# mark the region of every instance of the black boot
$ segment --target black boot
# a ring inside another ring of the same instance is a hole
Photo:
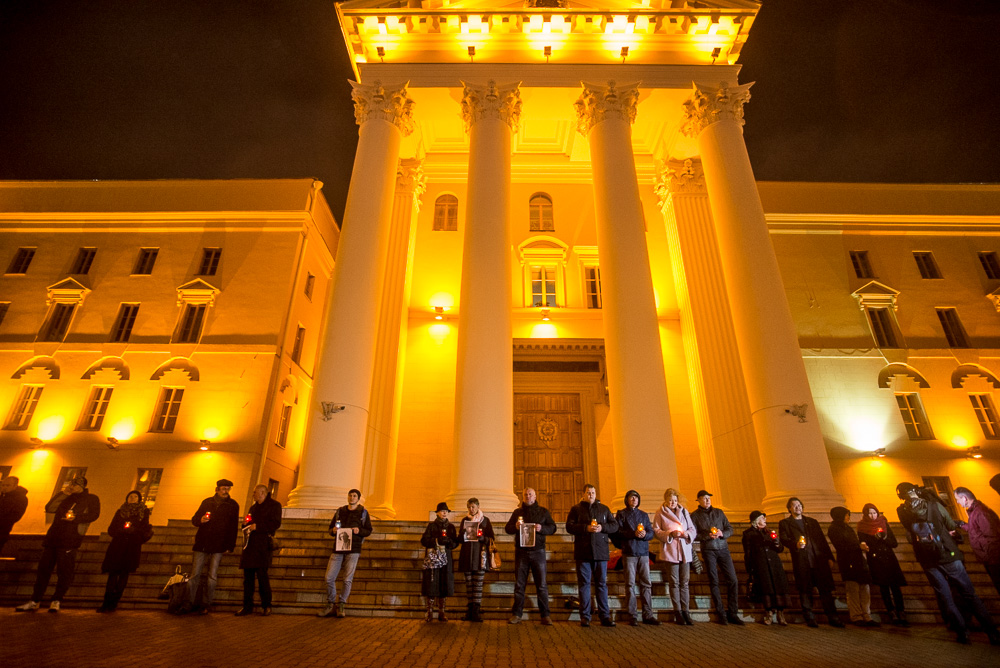
[[[472,614],[471,621],[476,622],[483,622],[482,611],[482,607],[480,603],[473,603],[472,606]]]
[[[461,617],[462,621],[474,621],[474,608],[475,604],[471,602],[467,603],[467,608],[465,614]]]

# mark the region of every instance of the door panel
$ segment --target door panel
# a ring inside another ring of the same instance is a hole
[[[579,499],[584,482],[583,475],[582,424],[580,410],[580,398],[578,394],[538,394],[516,393],[514,397],[514,411],[516,422],[514,444],[514,458],[515,462],[514,485],[517,491],[529,486],[536,490],[540,504],[548,508],[557,524],[563,523],[570,509]]]

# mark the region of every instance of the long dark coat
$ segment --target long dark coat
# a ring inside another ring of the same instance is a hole
[[[191,520],[192,524],[197,528],[193,550],[208,553],[215,553],[232,552],[235,548],[240,521],[239,504],[230,497],[224,499],[216,495],[203,500],[201,504]],[[207,511],[211,513],[210,520],[202,524],[201,520]]]
[[[894,551],[899,544],[890,526],[882,539],[873,534],[859,533],[857,537],[868,545],[869,550],[866,556],[870,574],[873,583],[882,586],[906,586],[907,582]]]
[[[783,563],[779,554],[785,547],[770,538],[771,529],[767,528],[763,531],[753,528],[747,528],[742,535],[742,542],[744,553],[744,564],[746,571],[754,581],[754,596],[757,602],[761,602],[764,596],[776,597],[787,596],[789,589]]]
[[[445,597],[454,595],[454,582],[452,550],[459,544],[455,527],[449,521],[436,519],[428,524],[421,538],[421,544],[428,549],[435,548],[439,545],[444,545],[448,560],[447,564],[439,568],[422,570],[422,595],[432,598]],[[445,530],[445,535],[440,534]]]
[[[282,505],[268,495],[263,502],[253,504],[249,509],[247,514],[251,516],[251,523],[256,525],[255,531],[250,532],[246,546],[242,551],[240,559],[240,569],[252,569],[268,568],[271,562],[272,554],[270,547],[269,536],[274,534],[281,525]],[[247,525],[244,517],[243,527]]]
[[[487,549],[488,539],[496,539],[490,519],[484,516],[483,521],[479,524],[482,534],[477,542],[466,542],[464,538],[465,534],[464,529],[469,518],[463,518],[458,532],[458,539],[461,544],[458,567],[458,572],[477,572],[481,570],[482,551]],[[487,569],[490,567],[488,555]]]
[[[118,509],[108,528],[108,534],[113,538],[108,547],[101,568],[101,573],[135,572],[139,565],[141,554],[141,549],[150,526],[148,513],[144,513],[141,519],[137,521],[132,520],[128,530],[124,526],[126,521],[120,509]]]
[[[805,550],[798,549],[799,530],[791,516],[779,521],[779,534],[781,542],[791,553],[797,588],[801,589],[814,586],[821,591],[832,591],[834,587],[833,576],[829,562],[833,556],[819,523],[811,517],[803,516],[807,545]],[[810,555],[812,560],[810,565]]]
[[[856,582],[860,584],[871,584],[871,578],[866,560],[860,545],[860,540],[852,527],[844,522],[834,522],[829,526],[828,535],[836,551],[838,565],[843,580]]]

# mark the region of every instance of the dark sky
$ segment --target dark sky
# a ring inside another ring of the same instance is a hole
[[[350,68],[331,0],[5,0],[0,3],[0,179],[146,179],[159,178],[316,177],[322,180],[336,217],[341,217],[357,134],[349,98]],[[743,81],[756,81],[746,113],[746,140],[758,179],[899,182],[1000,182],[999,2],[995,0],[766,0],[741,57]]]

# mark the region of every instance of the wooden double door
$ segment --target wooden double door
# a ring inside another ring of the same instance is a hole
[[[549,509],[557,525],[563,525],[571,507],[578,502],[585,483],[580,395],[575,393],[514,393],[515,430],[514,435],[514,488],[518,496],[526,486],[536,490],[540,504]]]

